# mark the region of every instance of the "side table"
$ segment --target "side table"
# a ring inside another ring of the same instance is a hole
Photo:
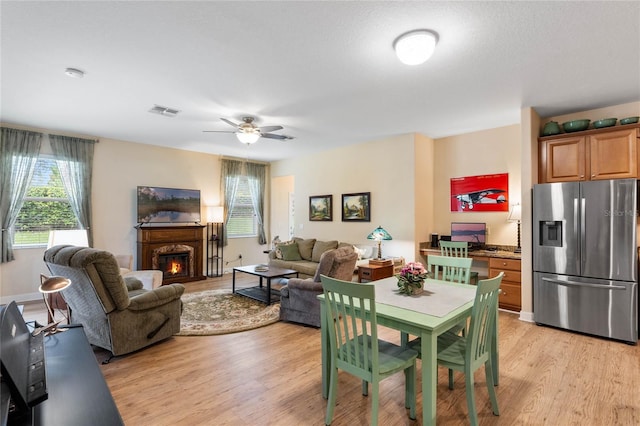
[[[380,266],[368,264],[369,265],[362,265],[358,266],[358,282],[363,282],[363,280],[372,281],[380,280],[380,279],[392,277],[394,274],[394,265]]]

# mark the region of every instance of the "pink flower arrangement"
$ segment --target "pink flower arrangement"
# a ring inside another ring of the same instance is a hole
[[[423,283],[429,274],[420,262],[408,262],[396,276],[398,279],[398,286],[400,289],[400,293],[412,294],[415,293],[414,288],[422,288]]]

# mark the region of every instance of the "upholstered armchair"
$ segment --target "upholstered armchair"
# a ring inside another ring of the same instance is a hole
[[[281,296],[280,319],[286,321],[296,322],[320,328],[320,303],[316,296],[323,292],[320,276],[323,275],[345,281],[352,281],[358,256],[353,247],[349,246],[327,251],[322,255],[314,278],[301,279],[291,278],[280,290]]]
[[[143,289],[140,281],[134,278],[123,279],[116,257],[108,252],[92,248],[63,245],[57,245],[45,251],[44,260],[52,274],[69,278],[73,283],[61,292],[70,309],[70,322],[82,324],[90,344],[109,350],[115,356],[132,352],[172,336],[180,330],[180,318],[182,306],[180,298],[184,291],[184,286],[180,284],[165,285],[150,291]]]

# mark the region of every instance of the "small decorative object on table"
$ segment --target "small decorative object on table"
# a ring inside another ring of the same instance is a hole
[[[409,262],[404,266],[399,274],[395,275],[398,280],[399,293],[413,295],[422,293],[423,289],[424,281],[428,276],[429,274],[421,263],[417,262]]]

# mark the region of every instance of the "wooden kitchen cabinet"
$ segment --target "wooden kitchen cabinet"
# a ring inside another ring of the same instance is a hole
[[[579,181],[585,180],[586,172],[586,142],[585,137],[564,137],[566,138],[546,140],[540,142],[540,168],[539,179],[540,183],[556,182]]]
[[[539,138],[539,183],[632,178],[638,178],[640,125],[634,124],[558,135]]]
[[[493,258],[489,258],[489,277],[496,277],[500,272],[505,272],[500,286],[501,292],[499,296],[499,307],[505,309],[519,312],[521,309],[521,260],[517,259]]]
[[[596,180],[611,179],[634,178],[638,178],[638,145],[639,129],[626,129],[596,134],[588,136],[588,140],[590,147],[590,180]]]

